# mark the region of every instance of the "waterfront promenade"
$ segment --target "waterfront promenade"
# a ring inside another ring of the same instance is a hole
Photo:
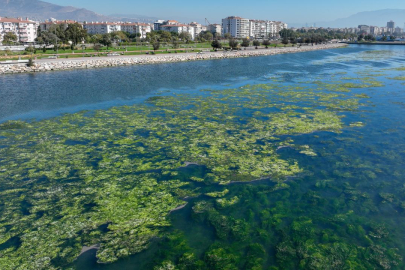
[[[283,47],[264,49],[257,49],[251,48],[246,50],[242,50],[229,52],[220,51],[216,52],[167,54],[149,55],[119,56],[101,57],[68,59],[43,59],[35,61],[34,65],[30,67],[23,63],[17,64],[6,64],[0,65],[0,74],[25,73],[78,69],[98,68],[105,67],[147,64],[178,62],[220,59],[244,57],[262,56],[289,53],[294,53],[337,48],[347,46],[347,44],[341,43],[336,43],[334,44],[323,44],[311,46],[291,47]]]

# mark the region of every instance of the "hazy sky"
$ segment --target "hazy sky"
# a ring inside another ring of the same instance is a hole
[[[200,21],[206,18],[212,23],[219,23],[221,18],[231,15],[235,15],[248,18],[260,19],[281,20],[290,23],[306,23],[310,24],[314,22],[324,21],[328,21],[349,16],[358,12],[392,8],[397,9],[405,9],[405,0],[391,0],[387,1],[377,0],[286,0],[282,1],[278,0],[257,0],[253,1],[241,0],[211,0],[195,1],[173,0],[159,0],[145,1],[123,0],[110,1],[104,0],[43,0],[45,1],[61,5],[68,5],[88,9],[104,15],[116,13],[125,14],[137,14],[165,19],[173,18],[178,20],[195,18]]]

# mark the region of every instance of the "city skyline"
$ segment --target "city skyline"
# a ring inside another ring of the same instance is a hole
[[[175,18],[179,20],[187,21],[193,18],[198,21],[202,21],[206,18],[214,22],[220,22],[224,15],[228,16],[235,15],[248,18],[253,17],[264,19],[282,20],[291,23],[306,23],[311,24],[324,21],[331,21],[349,16],[359,12],[370,11],[382,9],[405,9],[405,2],[400,0],[393,0],[388,3],[379,1],[352,1],[344,0],[337,2],[325,2],[318,0],[311,0],[303,2],[296,0],[289,1],[288,10],[283,3],[274,3],[260,0],[255,2],[255,7],[246,9],[246,3],[240,0],[234,1],[216,1],[208,0],[201,4],[189,4],[185,5],[183,1],[174,0],[169,2],[158,0],[154,2],[154,7],[160,7],[151,9],[150,5],[145,2],[134,2],[123,0],[120,5],[112,5],[104,0],[97,1],[93,0],[86,1],[70,0],[50,0],[47,2],[60,5],[73,6],[88,9],[104,15],[119,14],[134,14],[162,18]],[[306,10],[305,14],[301,10]]]

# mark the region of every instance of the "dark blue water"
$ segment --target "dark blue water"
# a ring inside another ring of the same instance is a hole
[[[396,52],[403,55],[405,50],[402,46],[386,46],[382,48],[378,46],[369,47],[365,46],[357,46],[344,49],[327,50],[302,53],[259,57],[180,63],[81,70],[66,71],[31,74],[24,74],[0,76],[0,122],[12,119],[39,119],[64,113],[70,113],[86,109],[106,108],[117,105],[132,104],[160,90],[168,89],[178,91],[187,91],[200,88],[220,88],[230,84],[235,85],[239,83],[243,84],[250,80],[258,81],[277,74],[284,74],[284,79],[289,80],[301,78],[309,78],[336,70],[346,70],[353,66],[362,65],[361,60],[355,59],[347,62],[334,62],[327,65],[312,65],[312,61],[340,55],[345,56],[372,49],[377,50],[382,49]],[[388,67],[393,63],[404,63],[403,58],[395,57],[390,59],[366,63],[381,68]]]

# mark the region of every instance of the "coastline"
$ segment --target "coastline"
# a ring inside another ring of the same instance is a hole
[[[334,44],[324,44],[311,46],[291,47],[284,47],[254,50],[256,49],[243,50],[234,52],[225,52],[221,51],[217,52],[208,52],[200,54],[194,53],[165,54],[151,55],[118,56],[106,58],[106,57],[82,59],[49,59],[36,61],[32,67],[29,67],[25,64],[18,64],[0,65],[0,74],[30,73],[65,70],[82,69],[136,65],[168,63],[192,61],[237,58],[259,56],[264,56],[280,54],[306,52],[310,51],[330,49],[346,47],[348,45],[344,43],[336,43]]]

